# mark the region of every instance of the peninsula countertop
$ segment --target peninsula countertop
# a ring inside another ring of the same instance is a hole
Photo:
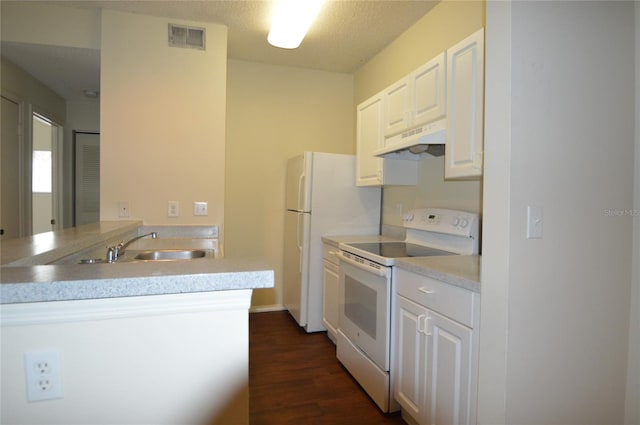
[[[119,237],[123,234],[135,235],[141,226],[140,222],[104,222],[99,224],[79,227],[40,237],[24,238],[2,244],[3,265],[0,271],[0,299],[2,304],[125,297],[274,287],[274,270],[261,260],[230,259],[209,257],[186,261],[102,263],[94,264],[46,264]],[[5,256],[7,247],[17,250]]]

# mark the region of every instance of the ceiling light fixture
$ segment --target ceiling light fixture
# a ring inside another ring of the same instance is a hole
[[[267,38],[269,43],[274,46],[287,49],[296,49],[301,43],[325,0],[275,0],[272,14],[272,23],[270,31]]]

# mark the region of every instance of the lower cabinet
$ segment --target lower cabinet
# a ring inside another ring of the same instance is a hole
[[[323,275],[322,279],[323,283],[323,323],[327,330],[328,337],[335,343],[337,334],[339,311],[339,263],[335,256],[338,250],[328,244],[324,244],[323,249]]]
[[[394,397],[402,408],[405,419],[420,424],[475,424],[477,374],[477,343],[478,339],[477,316],[473,310],[479,306],[479,295],[456,287],[398,269],[394,314],[394,360],[393,377]],[[428,298],[435,300],[463,301],[455,306],[432,304]],[[464,313],[460,317],[465,324],[446,316],[450,307],[452,316],[457,316],[471,306],[470,316]],[[441,307],[443,315],[433,309]],[[413,293],[418,293],[419,297],[412,297]]]

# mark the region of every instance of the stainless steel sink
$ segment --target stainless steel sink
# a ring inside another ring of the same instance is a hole
[[[206,253],[204,250],[194,249],[189,249],[185,250],[179,249],[163,249],[159,250],[154,250],[139,252],[134,258],[135,260],[154,261],[165,261],[186,260],[190,260],[205,257]]]

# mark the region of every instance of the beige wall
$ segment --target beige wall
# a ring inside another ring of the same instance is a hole
[[[83,48],[100,49],[100,11],[96,10],[59,6],[42,2],[14,1],[3,0],[1,4],[2,16],[2,37],[4,41]]]
[[[228,80],[225,212],[226,235],[225,256],[263,258],[275,269],[275,288],[254,290],[252,304],[255,309],[282,308],[282,278],[284,219],[284,189],[286,160],[304,151],[316,151],[340,153],[354,153],[353,134],[353,79],[351,75],[269,65],[233,60],[228,61]]]
[[[101,220],[118,219],[118,201],[129,201],[130,218],[144,219],[145,224],[218,224],[224,230],[224,175],[226,84],[226,27],[212,24],[194,23],[104,10],[102,14],[101,83],[100,127],[101,133]],[[205,27],[207,51],[167,47],[167,28],[169,22]],[[208,217],[193,216],[194,201],[208,202]],[[169,200],[180,202],[180,217],[167,218],[167,204]]]
[[[355,72],[354,85],[354,102],[358,104],[375,94],[456,43],[481,28],[485,25],[485,1],[467,1],[445,0],[440,3],[381,52]],[[444,181],[444,157],[421,159],[418,168],[418,184],[414,187],[388,187],[384,189],[383,212],[383,224],[401,225],[401,212],[416,207],[443,207],[482,212],[482,180],[466,181]]]

